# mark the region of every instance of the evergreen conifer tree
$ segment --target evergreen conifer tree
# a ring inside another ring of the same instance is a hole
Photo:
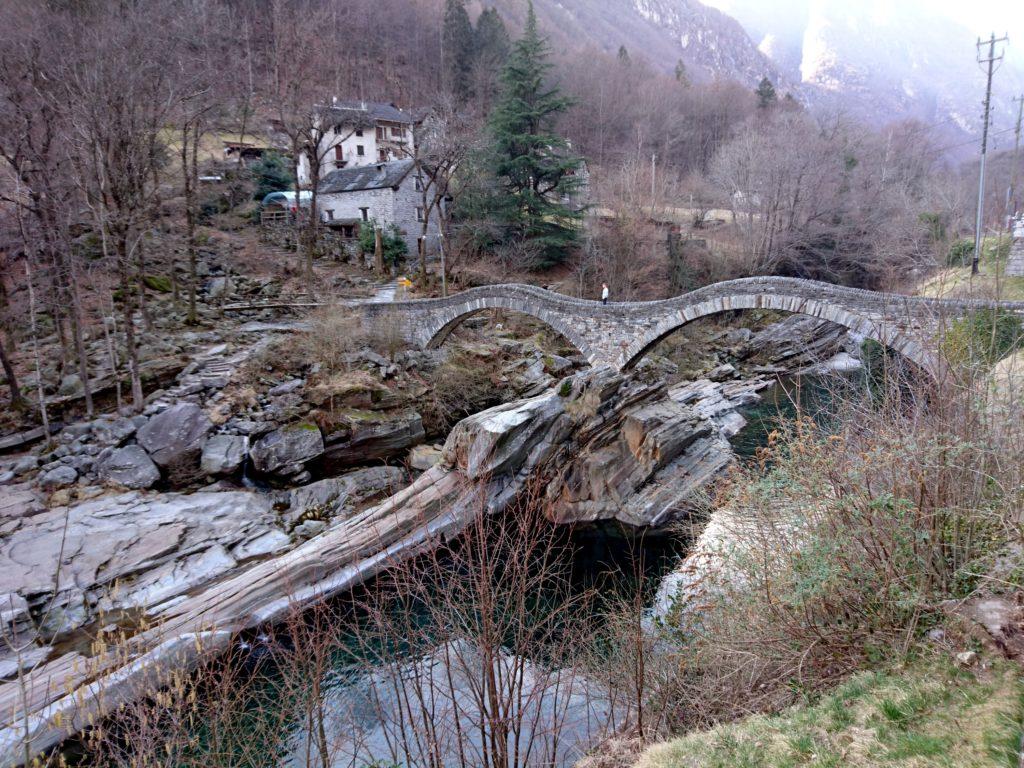
[[[773,84],[767,77],[763,77],[755,91],[758,101],[758,108],[765,109],[774,105],[777,101],[777,95]]]
[[[690,84],[685,65],[681,58],[676,63],[674,74],[677,81],[681,84],[688,87]]]
[[[484,10],[478,18],[474,35],[474,78],[473,83],[479,106],[486,112],[497,95],[501,73],[509,55],[511,44],[507,30],[500,16],[495,8],[489,8]]]
[[[544,82],[549,69],[547,41],[538,34],[535,12],[531,0],[523,36],[514,44],[502,77],[502,95],[492,115],[490,124],[495,146],[495,171],[503,193],[498,196],[497,215],[508,236],[524,240],[536,247],[538,255],[537,268],[544,268],[562,262],[578,236],[578,227],[582,214],[565,203],[564,198],[578,190],[580,159],[573,155],[570,145],[555,129],[556,119],[572,104],[558,89]]]
[[[462,0],[446,0],[442,31],[442,65],[446,88],[460,101],[466,101],[471,95],[471,77],[474,53],[474,35],[472,25]]]

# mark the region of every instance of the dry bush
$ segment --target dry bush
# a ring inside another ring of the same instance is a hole
[[[376,321],[369,327],[356,315],[344,308],[328,307],[317,311],[308,318],[310,329],[275,340],[251,358],[248,369],[250,379],[255,379],[267,372],[290,373],[316,365],[326,374],[351,370],[350,355],[366,348],[390,358],[408,346],[396,321]]]
[[[996,581],[990,577],[994,564],[1024,542],[1020,519],[1024,473],[1024,431],[1019,420],[989,419],[968,390],[935,392],[928,398],[909,394],[904,382],[892,382],[879,401],[878,392],[844,403],[835,431],[802,419],[774,438],[757,465],[738,470],[722,495],[721,536],[705,548],[701,580],[682,589],[664,629],[678,649],[679,673],[662,694],[678,702],[677,722],[700,725],[754,711],[777,708],[860,667],[905,655],[926,628],[939,619],[942,602],[1006,584],[1020,586],[1020,568]]]
[[[446,435],[457,422],[468,415],[476,413],[501,401],[502,392],[494,376],[493,367],[483,360],[455,347],[443,363],[426,376],[427,388],[417,406],[422,417],[424,428],[428,435]]]

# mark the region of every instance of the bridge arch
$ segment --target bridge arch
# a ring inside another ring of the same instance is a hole
[[[581,334],[562,313],[552,311],[543,305],[525,302],[521,298],[504,296],[482,296],[446,307],[439,313],[435,323],[428,327],[424,335],[428,337],[427,348],[434,349],[440,347],[455,328],[468,318],[486,310],[499,309],[525,314],[545,324],[561,335],[591,363],[595,362],[599,355],[585,335]]]
[[[809,316],[835,323],[895,351],[936,378],[942,374],[944,364],[940,357],[928,351],[922,340],[893,323],[880,322],[845,306],[823,299],[816,299],[773,293],[753,293],[718,297],[683,306],[663,318],[653,327],[640,335],[624,349],[617,362],[619,369],[631,369],[656,345],[672,333],[687,324],[703,317],[724,312],[745,309],[768,309]]]

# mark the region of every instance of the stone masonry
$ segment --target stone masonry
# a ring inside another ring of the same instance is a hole
[[[865,338],[871,338],[900,353],[936,377],[944,367],[935,350],[945,324],[978,309],[997,306],[1024,316],[1024,302],[998,302],[925,298],[855,289],[815,281],[780,277],[757,277],[721,282],[670,299],[647,302],[614,302],[604,305],[597,301],[576,299],[522,283],[478,287],[444,298],[381,303],[360,303],[352,305],[368,325],[389,325],[408,341],[422,348],[437,348],[466,317],[492,308],[526,313],[548,324],[572,343],[592,365],[606,364],[620,370],[633,367],[650,348],[684,324],[708,315],[738,309],[769,309],[807,315],[834,322]]]

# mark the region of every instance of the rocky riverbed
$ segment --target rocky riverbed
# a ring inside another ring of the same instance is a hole
[[[628,376],[603,368],[559,378],[575,368],[575,361],[509,338],[433,352],[353,350],[343,359],[344,371],[325,375],[313,366],[287,373],[258,359],[259,346],[235,342],[197,359],[138,417],[109,416],[66,427],[54,444],[0,462],[0,589],[3,629],[18,648],[0,656],[0,679],[12,680],[21,673],[48,680],[28,702],[39,744],[52,743],[61,731],[42,712],[55,708],[66,690],[112,672],[107,660],[85,674],[97,639],[121,633],[134,643],[129,659],[155,648],[148,627],[163,621],[182,637],[215,618],[222,630],[236,630],[273,617],[279,604],[350,586],[384,565],[363,539],[369,530],[381,554],[413,552],[433,535],[455,535],[480,498],[492,513],[502,509],[531,482],[543,484],[546,513],[554,523],[613,521],[627,526],[662,527],[689,516],[702,507],[702,492],[736,460],[727,440],[743,426],[742,407],[756,400],[778,371],[811,365],[855,350],[856,343],[820,324],[800,330],[815,343],[794,344],[784,327],[724,337],[717,363],[703,378],[682,378],[671,362],[659,358]],[[487,409],[460,421],[439,450],[424,425],[429,377],[454,355],[488,365],[498,398],[531,395]],[[0,683],[0,703],[17,710],[21,698],[14,683]],[[249,581],[260,586],[238,604],[234,585]],[[302,565],[310,557],[318,559],[315,573]],[[19,738],[13,733],[4,736],[8,747]]]

